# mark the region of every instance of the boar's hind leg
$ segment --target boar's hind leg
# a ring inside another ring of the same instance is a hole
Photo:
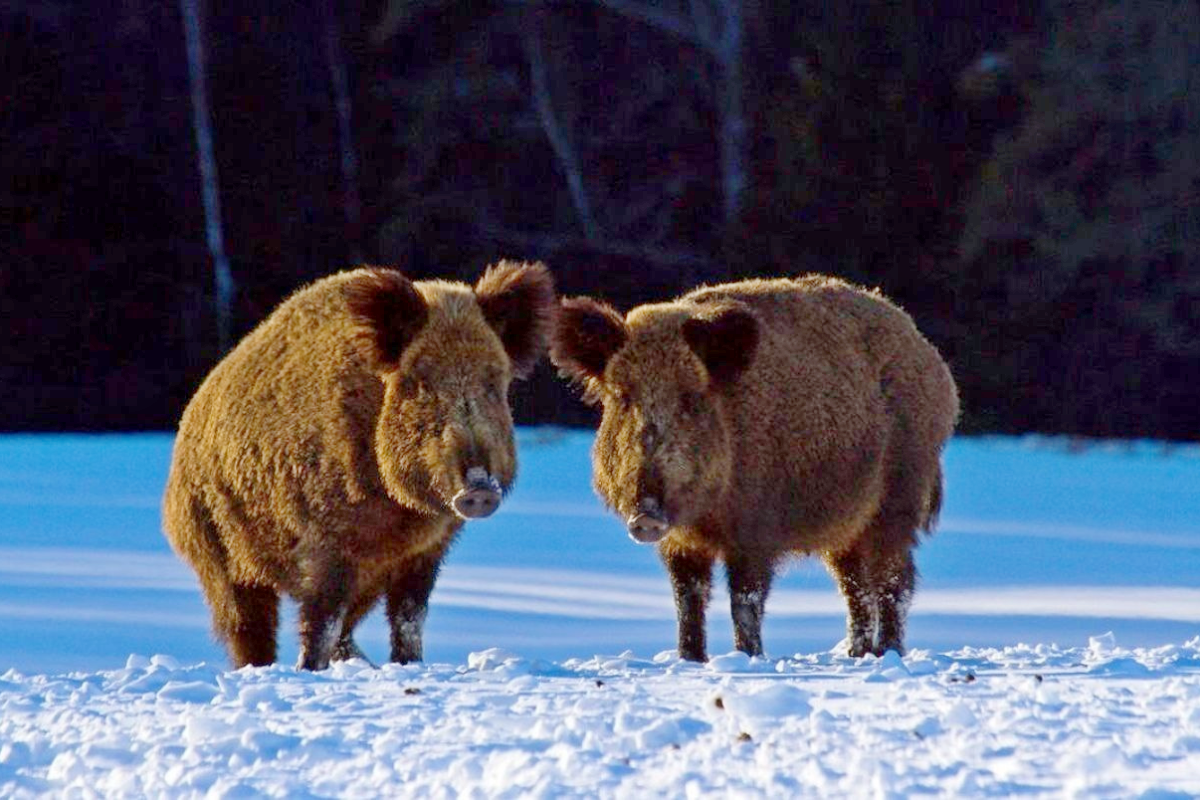
[[[299,628],[300,652],[297,667],[307,670],[320,670],[327,667],[342,636],[353,579],[352,571],[346,565],[338,563],[307,564],[305,590],[299,599]]]
[[[428,601],[437,577],[444,551],[439,549],[422,555],[405,563],[401,571],[394,576],[387,595],[387,615],[390,631],[391,648],[390,661],[404,664],[423,660],[423,629],[427,613]]]
[[[847,632],[850,656],[859,657],[869,653],[879,656],[892,649],[903,656],[906,618],[915,588],[916,570],[912,554],[914,525],[887,522],[887,516],[869,526],[849,552],[830,558],[828,563],[846,600],[848,608]]]
[[[353,633],[358,624],[371,610],[378,599],[377,595],[365,600],[361,599],[347,612],[342,628],[342,634],[331,655],[331,661],[345,661],[353,659],[361,659],[375,666],[353,639]]]
[[[376,666],[367,656],[365,652],[361,649],[353,639],[351,633],[344,630],[341,637],[331,653],[330,662],[346,661],[354,659],[359,659],[365,661],[372,667]]]
[[[878,625],[872,652],[879,656],[892,649],[903,656],[905,652],[904,640],[907,615],[916,586],[917,574],[912,552],[917,544],[918,528],[930,528],[940,506],[941,480],[936,458],[932,463],[932,469],[920,468],[926,463],[921,457],[921,448],[913,447],[903,451],[907,456],[897,462],[909,467],[895,467],[888,472],[888,488],[881,508],[861,538],[862,546],[869,548],[868,581],[874,597]],[[930,474],[936,477],[933,488],[929,488],[923,479]]]
[[[761,633],[766,599],[770,589],[772,577],[772,566],[766,557],[730,554],[725,557],[734,629],[734,643],[737,650],[752,656],[763,656],[763,650]]]
[[[874,564],[872,579],[876,587],[879,623],[874,653],[880,656],[888,650],[894,650],[902,656],[905,652],[904,641],[906,618],[916,584],[916,570],[911,549],[906,548],[889,554],[881,554]]]
[[[663,553],[663,560],[670,577],[676,606],[678,630],[678,654],[681,659],[704,662],[707,658],[706,647],[705,614],[711,591],[711,578],[714,558],[707,554],[689,551]]]
[[[875,635],[877,611],[870,578],[870,555],[862,551],[861,545],[857,545],[847,552],[829,557],[827,563],[835,578],[848,606],[847,625],[847,638],[850,656],[855,658],[875,652]]]

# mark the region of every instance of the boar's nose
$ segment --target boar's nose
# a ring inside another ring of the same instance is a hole
[[[478,467],[473,467],[467,470],[465,487],[454,496],[452,503],[455,512],[465,519],[476,519],[490,516],[499,506],[502,496],[501,488],[497,480],[488,474],[486,470]]]
[[[453,498],[453,505],[456,512],[462,517],[468,519],[477,519],[489,516],[498,508],[500,501],[500,492],[490,487],[475,487],[464,489]]]
[[[640,543],[647,544],[655,543],[664,537],[669,529],[666,522],[647,513],[640,513],[630,517],[627,523],[628,532],[631,538]]]
[[[661,511],[659,503],[654,498],[644,498],[638,505],[638,512],[628,518],[627,529],[630,537],[637,542],[647,544],[655,543],[664,537],[669,529],[669,525]]]

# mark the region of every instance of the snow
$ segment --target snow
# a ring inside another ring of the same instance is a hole
[[[295,670],[294,610],[280,629],[281,665],[232,671],[208,633],[208,616],[191,572],[172,555],[159,532],[158,507],[172,440],[166,435],[0,435],[0,797],[914,797],[1138,797],[1159,800],[1200,796],[1200,448],[1147,442],[1082,443],[1036,438],[956,439],[946,453],[947,498],[939,530],[916,553],[922,575],[908,628],[909,654],[853,659],[845,655],[843,603],[819,563],[799,561],[780,577],[767,602],[763,659],[733,652],[727,595],[716,590],[709,614],[710,662],[701,666],[674,658],[674,605],[652,548],[635,546],[591,493],[588,433],[520,430],[521,481],[496,516],[470,523],[441,573],[425,629],[426,664],[403,666],[350,661],[315,674]],[[358,643],[377,662],[387,657],[387,628],[377,612],[359,629]]]

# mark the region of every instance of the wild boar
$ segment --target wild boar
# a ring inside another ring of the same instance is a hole
[[[237,345],[207,376],[182,415],[164,498],[163,527],[172,547],[197,573],[217,634],[235,666],[269,664],[275,660],[280,595],[293,597],[299,606],[300,667],[313,670],[362,653],[351,637],[355,626],[381,597],[386,597],[392,662],[420,661],[426,606],[444,556],[465,521],[493,513],[517,473],[512,421],[507,395],[511,379],[525,377],[544,352],[557,304],[550,274],[543,265],[502,261],[486,270],[475,286],[438,280],[412,282],[394,269],[361,268],[326,277],[293,294]]]
[[[879,294],[827,276],[811,275],[795,279],[755,280],[701,288],[670,302],[635,307],[624,318],[608,305],[589,298],[563,299],[550,354],[562,373],[582,385],[586,401],[603,403],[603,414],[593,449],[594,485],[606,504],[626,519],[629,535],[638,542],[655,543],[671,579],[678,617],[678,652],[683,659],[706,659],[705,616],[715,559],[725,562],[737,650],[761,656],[764,607],[776,568],[790,555],[820,554],[835,578],[848,605],[847,635],[850,655],[904,651],[905,622],[917,575],[912,553],[920,530],[932,531],[942,500],[941,452],[958,416],[957,390],[947,365],[906,313]]]

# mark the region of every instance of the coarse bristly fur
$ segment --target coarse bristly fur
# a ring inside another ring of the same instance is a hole
[[[279,597],[288,594],[300,603],[301,667],[322,668],[332,659],[363,655],[351,637],[356,624],[382,596],[386,598],[393,662],[421,659],[424,612],[443,556],[463,524],[453,500],[475,480],[495,497],[511,485],[516,469],[512,419],[507,397],[510,380],[526,375],[543,353],[557,307],[551,276],[543,265],[503,261],[489,268],[474,286],[446,281],[411,281],[393,269],[361,268],[332,275],[296,292],[273,312],[212,370],[187,406],[179,426],[163,507],[164,530],[174,550],[195,569],[212,614],[215,633],[226,645],[234,666],[275,661]]]
[[[672,581],[679,617],[679,655],[694,660],[706,659],[704,619],[714,561],[722,559],[728,576],[736,647],[755,656],[762,653],[761,628],[764,605],[775,570],[789,555],[820,554],[835,577],[848,604],[848,644],[851,655],[903,650],[905,619],[917,577],[912,555],[919,529],[932,530],[942,498],[941,452],[959,416],[957,390],[947,365],[906,313],[879,294],[828,276],[810,275],[795,279],[755,280],[697,289],[673,301],[636,307],[624,317],[607,305],[588,298],[563,299],[550,357],[565,376],[582,385],[586,398],[604,405],[593,453],[595,486],[606,503],[629,521],[631,535],[641,536],[637,520],[656,520],[659,552]]]

